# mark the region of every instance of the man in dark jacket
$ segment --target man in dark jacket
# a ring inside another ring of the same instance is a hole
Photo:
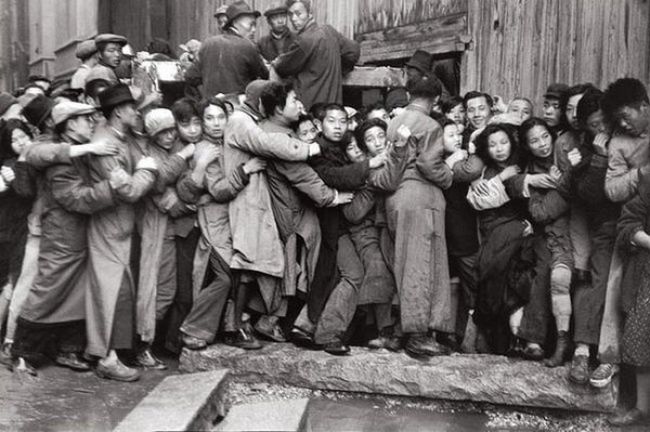
[[[270,27],[270,31],[268,35],[262,37],[258,43],[258,48],[261,54],[267,61],[271,62],[280,55],[287,51],[294,41],[295,37],[293,33],[289,30],[287,23],[287,18],[288,10],[285,6],[281,6],[267,10],[264,14]]]
[[[268,79],[268,70],[259,54],[256,46],[252,40],[256,27],[256,20],[260,15],[259,11],[254,11],[243,1],[237,1],[229,6],[226,12],[228,19],[223,33],[209,38],[203,42],[198,59],[186,74],[186,79],[191,86],[203,85],[202,94],[206,98],[222,93],[226,94],[233,93],[242,94],[249,83],[257,78]]]
[[[357,42],[347,39],[332,27],[328,25],[319,25],[314,21],[310,0],[288,0],[289,16],[292,24],[297,33],[296,39],[287,52],[281,55],[271,63],[280,77],[288,77],[295,76],[298,96],[308,110],[314,103],[342,103],[342,78],[343,74],[350,71],[359,59],[360,53],[360,47]]]

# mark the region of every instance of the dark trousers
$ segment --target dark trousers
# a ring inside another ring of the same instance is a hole
[[[339,277],[337,265],[337,254],[339,234],[339,214],[340,210],[337,208],[319,208],[317,211],[321,232],[322,239],[317,262],[314,272],[314,279],[307,294],[307,307],[309,320],[313,323],[317,323],[328,300],[338,281]]]
[[[478,277],[477,270],[477,253],[466,256],[449,256],[450,270],[450,275],[460,278],[460,287],[456,312],[456,318],[455,333],[461,340],[464,336],[470,310],[474,309],[477,287],[477,281]]]
[[[200,229],[195,227],[186,237],[175,237],[176,245],[177,277],[177,288],[175,297],[168,314],[169,317],[166,338],[166,348],[173,352],[179,353],[181,348],[180,339],[180,327],[188,315],[192,307],[193,301],[193,284],[192,280],[193,264],[194,257],[198,241],[200,237]]]
[[[535,251],[537,262],[535,269],[535,278],[531,287],[529,300],[527,304],[524,308],[524,312],[519,331],[519,337],[529,342],[541,344],[545,344],[549,325],[552,320],[551,304],[550,299],[550,272],[551,254],[545,238],[543,234],[538,234],[535,240]]]
[[[574,329],[574,342],[583,344],[598,345],[600,336],[601,321],[603,316],[609,273],[616,237],[616,219],[604,223],[591,232],[592,248],[590,260],[591,283],[582,283],[575,287],[573,305]]]
[[[30,322],[20,317],[18,317],[14,343],[12,347],[12,354],[18,357],[22,357],[32,360],[37,359],[41,356],[54,356],[58,353],[78,353],[83,351],[86,342],[85,321],[72,321],[60,323],[47,324]]]
[[[200,291],[194,300],[191,310],[189,314],[180,328],[181,332],[208,342],[212,342],[218,331],[225,305],[228,299],[230,291],[233,285],[233,276],[229,266],[218,253],[212,251],[210,255],[210,270],[213,274],[213,278],[211,282]]]

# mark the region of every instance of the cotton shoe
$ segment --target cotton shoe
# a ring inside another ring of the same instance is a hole
[[[528,360],[536,361],[540,361],[544,359],[545,354],[543,349],[539,346],[527,345],[522,353],[522,357]]]
[[[2,364],[8,367],[11,367],[13,362],[13,357],[11,353],[12,343],[4,343],[1,348],[0,351],[0,364]]]
[[[244,328],[240,328],[237,332],[235,332],[230,335],[225,339],[225,343],[229,345],[247,350],[256,350],[262,348],[262,344],[254,337],[252,333],[247,331]]]
[[[76,371],[89,371],[91,368],[89,364],[76,353],[59,353],[55,359],[55,363],[61,366],[69,368]]]
[[[562,366],[567,359],[569,354],[570,348],[570,342],[568,332],[564,331],[557,332],[558,333],[555,351],[552,356],[544,361],[544,364],[548,367],[553,368],[557,367]]]
[[[460,352],[461,348],[456,335],[449,333],[438,333],[436,336],[436,341],[441,344],[449,348],[453,352]]]
[[[569,377],[570,381],[576,384],[583,385],[587,384],[589,381],[589,357],[585,355],[574,355],[571,365]]]
[[[142,367],[146,369],[163,370],[167,370],[167,365],[163,362],[153,355],[150,348],[145,348],[139,352],[136,356],[136,365]]]
[[[186,334],[182,334],[181,339],[184,346],[191,350],[201,350],[207,348],[207,343],[205,340],[191,336]]]
[[[37,376],[37,371],[25,358],[21,357],[17,357],[13,362],[12,367],[12,371],[16,373],[24,373],[33,376]]]
[[[130,382],[138,380],[140,378],[140,374],[137,369],[128,367],[125,365],[118,359],[113,364],[107,364],[100,360],[95,368],[95,372],[100,378],[125,382]]]
[[[256,332],[266,338],[276,342],[281,343],[286,342],[287,340],[275,317],[270,317],[265,315],[260,318],[255,325],[254,328]]]
[[[339,339],[331,342],[324,344],[324,351],[330,354],[339,356],[346,355],[350,352],[349,346],[343,343]]]
[[[637,425],[644,425],[649,423],[649,416],[636,408],[632,409],[615,415],[611,417],[607,420],[610,425],[618,427]]]
[[[450,354],[450,350],[446,347],[436,342],[435,338],[430,337],[422,333],[410,334],[405,345],[405,350],[407,354],[415,358],[437,356]]]
[[[607,386],[611,383],[613,376],[619,372],[619,366],[615,364],[607,363],[601,363],[592,374],[590,380],[590,385],[596,388],[603,388]]]

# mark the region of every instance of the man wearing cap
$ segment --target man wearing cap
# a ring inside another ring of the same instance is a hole
[[[288,0],[287,4],[291,23],[297,33],[295,41],[286,52],[275,59],[272,64],[279,76],[283,78],[295,77],[297,94],[307,110],[314,104],[319,103],[342,103],[343,96],[342,87],[342,75],[353,69],[360,56],[360,46],[357,42],[347,39],[332,27],[328,25],[317,25],[313,17],[311,0]]]
[[[83,91],[86,83],[86,78],[90,71],[97,63],[97,48],[94,39],[88,39],[90,40],[85,40],[77,44],[75,55],[82,63],[72,76],[70,84],[70,87],[74,89],[79,89]]]
[[[280,55],[287,51],[289,47],[293,42],[295,37],[288,28],[287,19],[288,10],[286,6],[280,6],[268,10],[264,13],[270,28],[269,34],[261,38],[258,43],[258,47],[261,54],[266,60],[270,62]]]
[[[234,252],[230,265],[233,270],[241,273],[243,284],[249,284],[256,281],[263,299],[265,308],[262,312],[268,315],[283,316],[286,311],[286,305],[279,294],[281,290],[276,289],[282,282],[285,264],[283,246],[274,216],[268,182],[263,172],[250,175],[248,184],[230,203],[229,212]],[[305,161],[310,157],[320,153],[319,144],[308,144],[293,138],[286,134],[266,133],[258,125],[264,117],[261,113],[260,95],[269,81],[255,80],[246,87],[246,101],[231,117],[226,125],[224,139],[224,166],[226,177],[230,176],[243,164],[256,157],[279,159],[287,161]]]
[[[35,85],[42,89],[42,90],[46,95],[49,90],[51,85],[51,80],[48,78],[42,75],[32,75],[28,77],[28,86],[31,84]]]
[[[99,94],[100,107],[106,118],[106,125],[98,130],[92,140],[114,142],[118,148],[117,155],[90,158],[90,176],[94,182],[118,177],[122,186],[115,191],[120,202],[113,208],[93,214],[89,224],[89,288],[86,295],[87,329],[88,342],[86,353],[99,357],[96,373],[103,378],[124,381],[133,381],[139,378],[138,371],[123,364],[117,356],[116,350],[132,348],[134,324],[134,296],[135,288],[130,266],[130,259],[135,220],[134,204],[154,186],[156,165],[152,158],[143,158],[138,161],[135,156],[136,141],[132,130],[138,126],[139,116],[135,109],[135,101],[128,87],[118,83]]]
[[[256,28],[256,20],[260,15],[259,11],[254,11],[243,1],[237,1],[229,6],[226,12],[228,19],[224,33],[211,37],[204,41],[199,52],[199,58],[186,73],[186,79],[190,85],[197,86],[202,83],[202,94],[206,99],[221,93],[243,93],[247,84],[258,78],[268,79],[268,71],[252,39]]]
[[[97,63],[91,70],[87,77],[86,82],[90,80],[90,76],[95,76],[100,75],[112,85],[117,84],[119,80],[116,74],[115,70],[120,64],[122,53],[122,47],[127,44],[127,39],[123,36],[112,34],[100,34],[95,37],[95,42],[98,56]]]
[[[556,83],[549,85],[544,95],[543,106],[543,118],[549,126],[558,137],[568,129],[568,123],[565,114],[566,101],[569,89],[568,85],[561,83]]]
[[[55,360],[56,364],[80,371],[87,371],[91,367],[79,355],[85,347],[84,321],[85,317],[84,298],[88,283],[87,274],[87,252],[88,248],[86,228],[90,214],[113,206],[116,202],[114,194],[118,184],[111,179],[92,183],[85,160],[77,158],[64,163],[52,165],[45,172],[42,199],[42,236],[39,249],[38,273],[20,312],[12,351],[15,371],[36,374],[28,361],[39,354],[45,354],[53,335],[58,349]],[[55,141],[73,146],[89,142],[95,128],[91,116],[95,109],[91,106],[67,101],[63,101],[52,109],[52,120],[56,129]]]
[[[226,23],[228,22],[228,16],[226,12],[227,12],[228,6],[225,4],[218,8],[214,16],[217,20],[217,25],[219,30],[221,31],[225,30]]]

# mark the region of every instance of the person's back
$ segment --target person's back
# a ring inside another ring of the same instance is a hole
[[[202,93],[206,98],[220,93],[226,94],[233,93],[244,93],[247,84],[257,78],[268,78],[268,72],[261,59],[254,44],[230,29],[221,34],[211,37],[204,41],[199,54],[199,59],[196,63],[196,71],[202,79],[203,87]]]

